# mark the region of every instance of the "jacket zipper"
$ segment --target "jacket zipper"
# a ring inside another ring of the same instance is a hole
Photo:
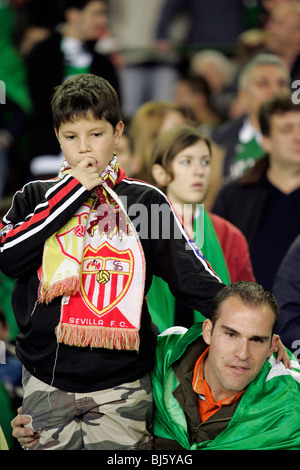
[[[195,442],[196,435],[198,431],[198,429],[202,426],[207,424],[207,421],[199,423],[195,428],[194,427],[192,438],[192,442]],[[225,418],[221,419],[213,420],[209,421],[209,424],[214,423],[228,421],[229,421],[233,418]]]

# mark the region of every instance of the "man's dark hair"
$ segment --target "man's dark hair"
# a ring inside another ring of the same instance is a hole
[[[270,306],[274,314],[274,321],[272,333],[274,333],[277,324],[279,313],[279,308],[276,299],[272,293],[267,290],[261,285],[257,283],[248,281],[239,281],[225,287],[218,292],[213,301],[213,311],[211,320],[214,328],[214,326],[220,315],[220,308],[223,302],[227,299],[234,296],[239,298],[246,306],[257,307],[266,304]]]
[[[202,94],[209,100],[211,95],[211,90],[210,86],[208,82],[205,78],[204,76],[198,75],[192,73],[188,73],[190,74],[185,75],[180,79],[187,84],[192,92]]]
[[[259,122],[262,135],[266,136],[270,136],[271,126],[271,119],[273,115],[282,115],[288,112],[300,112],[300,104],[293,103],[291,95],[287,93],[277,95],[273,98],[263,103],[260,108],[259,113]]]
[[[72,8],[74,8],[79,10],[83,10],[86,6],[86,5],[92,1],[93,0],[61,0],[60,3],[61,9],[64,13],[67,9]],[[98,0],[105,4],[107,0]]]
[[[99,120],[103,119],[109,122],[115,130],[117,123],[122,120],[120,109],[119,101],[117,93],[108,81],[99,76],[92,74],[81,74],[71,78],[60,85],[55,90],[51,102],[54,126],[54,128],[58,130],[62,123],[73,122],[79,118],[86,117],[90,112],[95,119]]]

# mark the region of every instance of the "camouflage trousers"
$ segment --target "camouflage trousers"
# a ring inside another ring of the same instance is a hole
[[[120,385],[109,389],[88,393],[69,393],[48,385],[31,375],[27,370],[23,367],[23,387],[24,391],[22,409],[22,413],[31,418],[31,422],[28,426],[40,434],[39,443],[32,449],[40,450],[147,450],[152,448],[152,436],[151,431],[153,406],[151,380],[148,374],[136,381]]]

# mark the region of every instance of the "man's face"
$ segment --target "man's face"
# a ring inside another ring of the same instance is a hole
[[[62,124],[56,133],[64,156],[72,169],[76,167],[81,160],[87,156],[94,158],[99,176],[112,158],[113,152],[120,140],[123,130],[123,123],[119,121],[115,131],[113,127],[107,120],[96,120],[90,115],[86,118],[80,118],[73,122],[69,122]]]
[[[266,39],[266,46],[275,53],[288,53],[292,51],[294,53],[300,50],[300,16],[298,11],[288,11],[284,5],[277,8],[275,8],[271,15],[266,27],[267,36]]]
[[[106,28],[107,26],[107,19],[106,8],[104,2],[97,0],[92,0],[81,10],[73,9],[72,21],[73,27],[75,27],[79,38],[83,41],[94,40],[98,39]]]
[[[186,82],[183,80],[179,80],[175,86],[174,95],[174,100],[175,102],[192,110],[197,111],[197,108],[202,107],[206,104],[207,99],[206,99],[205,95],[199,92],[193,91],[192,87]]]
[[[280,93],[285,92],[289,92],[289,86],[288,79],[283,69],[277,65],[269,64],[263,64],[265,65],[260,65],[252,69],[249,73],[246,89],[240,92],[245,103],[249,115],[257,115],[259,109],[262,103],[267,100],[270,99]]]
[[[280,114],[276,114],[271,117],[270,136],[264,136],[262,145],[265,151],[270,154],[271,164],[275,163],[281,167],[295,165],[299,166],[300,162],[300,110],[298,111],[291,111]]]
[[[272,335],[272,329],[274,321],[274,314],[269,304],[263,304],[257,307],[250,307],[244,304],[239,296],[233,296],[226,299],[220,306],[220,315],[213,329],[211,321],[207,319],[203,325],[203,338],[209,346],[209,353],[204,365],[204,376],[216,401],[230,397],[243,390],[259,373],[267,357],[271,355],[277,345],[277,338]]]

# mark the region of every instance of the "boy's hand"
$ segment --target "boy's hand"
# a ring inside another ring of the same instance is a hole
[[[286,368],[290,369],[292,368],[290,359],[287,353],[286,349],[280,339],[279,335],[273,335],[277,337],[278,337],[279,340],[277,350],[274,351],[277,352],[277,356],[276,361],[277,365],[281,360],[283,363]]]
[[[97,167],[97,161],[92,157],[88,156],[83,158],[78,165],[71,170],[70,174],[74,177],[88,190],[92,190],[97,186],[101,184],[101,179],[98,172]]]

